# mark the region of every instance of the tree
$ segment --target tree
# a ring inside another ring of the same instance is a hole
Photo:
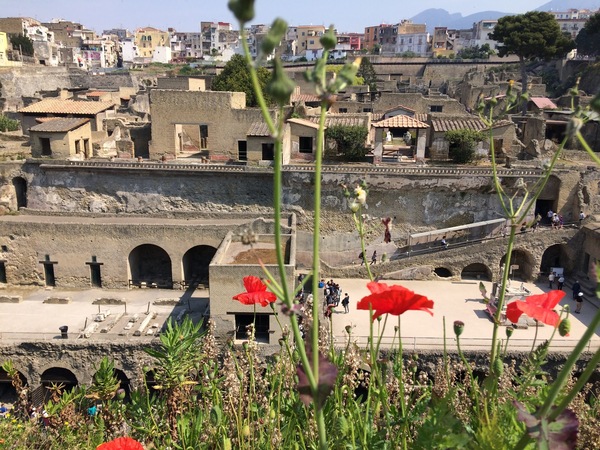
[[[522,94],[526,94],[528,82],[525,62],[540,58],[548,60],[561,57],[574,48],[575,43],[569,36],[562,33],[557,21],[552,14],[546,12],[532,11],[519,15],[501,17],[490,35],[490,39],[497,41],[501,44],[498,48],[498,55],[502,57],[508,55],[518,55],[520,63],[521,73]],[[523,105],[524,110],[527,105]]]
[[[34,56],[34,52],[33,41],[29,38],[21,34],[20,34],[10,36],[10,41],[14,50],[19,50],[22,55],[29,56]]]
[[[596,56],[600,55],[600,11],[590,17],[583,28],[576,37],[575,41],[578,54],[589,56]]]
[[[475,154],[475,148],[478,142],[480,142],[486,139],[486,135],[484,133],[467,129],[447,131],[444,136],[449,142],[450,146],[449,151],[449,155],[455,164],[466,164],[473,161]]]
[[[362,77],[364,81],[364,84],[369,86],[369,91],[373,92],[377,91],[376,80],[377,82],[377,76],[372,64],[368,58],[363,57],[356,75],[358,77]]]
[[[487,43],[481,46],[469,47],[459,50],[456,57],[463,59],[488,59],[490,55],[496,53],[490,47]]]
[[[234,55],[231,59],[224,67],[223,71],[212,80],[212,90],[217,91],[242,92],[246,93],[246,105],[252,107],[257,105],[256,97],[253,89],[249,71],[244,57],[240,55]],[[257,72],[260,86],[262,91],[266,92],[266,86],[270,79],[271,75],[268,69],[264,68],[259,68]],[[272,102],[270,98],[265,92],[265,99],[269,105]]]
[[[369,130],[363,126],[355,126],[333,125],[327,128],[325,132],[325,136],[327,144],[327,149],[330,149],[331,154],[342,155],[349,160],[358,160],[364,158],[367,152],[365,144]]]

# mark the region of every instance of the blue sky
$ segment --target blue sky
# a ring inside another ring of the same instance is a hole
[[[79,22],[97,32],[111,28],[126,28],[133,30],[138,27],[151,26],[162,29],[172,27],[179,31],[198,31],[201,21],[220,21],[236,23],[227,6],[227,0],[0,0],[0,17],[28,16],[43,21],[59,18]],[[364,31],[364,27],[384,23],[395,23],[411,17],[428,8],[440,8],[452,13],[467,15],[481,11],[491,10],[512,13],[522,13],[537,8],[547,2],[543,0],[477,0],[473,1],[455,0],[426,0],[414,1],[380,0],[375,1],[355,0],[256,0],[256,18],[254,23],[270,23],[278,16],[295,25],[321,24],[326,25],[334,24],[339,31]]]

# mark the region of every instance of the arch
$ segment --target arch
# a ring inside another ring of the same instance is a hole
[[[492,272],[489,267],[482,263],[471,263],[463,268],[461,272],[461,278],[466,279],[474,279],[488,281],[492,281]]]
[[[187,284],[195,284],[199,283],[208,284],[209,278],[209,266],[217,250],[215,247],[204,245],[199,245],[189,249],[184,255],[182,259],[183,273],[183,278]]]
[[[12,181],[13,186],[15,190],[15,194],[17,205],[17,209],[26,208],[27,206],[27,182],[24,178],[20,177],[15,177]]]
[[[169,288],[173,287],[171,259],[166,251],[160,247],[152,244],[143,244],[133,249],[130,253],[128,259],[129,267],[129,271],[133,284],[145,283],[150,286]]]
[[[0,403],[13,403],[17,401],[18,397],[17,392],[15,388],[12,384],[12,380],[4,369],[0,366]],[[28,384],[27,378],[19,371],[17,371],[19,377],[23,386],[27,386]]]
[[[533,279],[534,267],[535,262],[533,256],[527,251],[519,249],[515,249],[512,254],[511,265],[516,267],[511,270],[511,278],[523,281],[530,281]],[[506,254],[501,258],[500,267],[503,268],[506,258]]]
[[[448,269],[444,267],[436,267],[434,271],[434,272],[438,277],[443,278],[450,278],[453,276],[452,272]]]
[[[115,368],[114,370],[114,374],[120,383],[120,385],[119,389],[123,389],[125,392],[125,399],[129,399],[131,391],[131,383],[129,378],[125,373],[125,372],[119,369]],[[96,374],[91,378],[94,379],[95,375]]]
[[[63,387],[62,392],[70,391],[78,385],[78,381],[75,375],[68,369],[60,367],[52,367],[47,369],[42,373],[40,383],[42,390],[40,397],[41,403],[45,403],[50,397],[51,393],[48,388],[54,385],[62,385]],[[32,394],[33,396],[37,396],[36,394]]]
[[[555,244],[547,248],[542,255],[540,267],[540,272],[545,273],[549,273],[551,267],[557,267],[570,268],[570,259],[569,259],[566,246],[563,244]]]
[[[147,390],[147,392],[151,395],[157,394],[158,392],[159,391],[154,388],[158,384],[155,377],[155,373],[154,369],[147,369],[149,370],[145,370],[143,374],[145,386]]]

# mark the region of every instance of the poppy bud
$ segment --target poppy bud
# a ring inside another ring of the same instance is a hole
[[[455,321],[454,324],[454,332],[457,337],[461,335],[463,333],[464,329],[464,322],[460,321]]]
[[[244,425],[242,429],[242,433],[244,437],[249,437],[250,435],[250,427],[248,425]]]
[[[514,328],[510,326],[509,326],[505,328],[506,334],[506,335],[509,339],[511,337],[514,331]]]
[[[570,321],[567,317],[559,323],[558,330],[561,337],[569,336],[571,325]]]
[[[504,365],[501,359],[500,358],[496,358],[493,362],[492,367],[492,373],[498,377],[502,376],[504,369]]]
[[[284,70],[280,59],[276,59],[271,79],[270,80],[266,87],[267,93],[281,106],[287,105],[295,87],[294,83],[287,75]]]
[[[254,0],[229,0],[228,5],[229,10],[233,13],[237,20],[242,24],[251,21],[254,17]]]
[[[334,29],[333,26],[330,26],[326,33],[323,34],[320,39],[320,42],[324,49],[324,50],[328,51],[334,49],[337,43],[337,39],[334,33]]]
[[[350,336],[352,328],[350,325],[349,325],[348,324],[345,328],[345,330]]]
[[[264,55],[268,55],[278,46],[287,30],[287,22],[280,18],[276,18],[271,26],[270,30],[261,43],[261,50]]]
[[[572,137],[581,130],[581,129],[583,125],[583,121],[579,118],[574,117],[570,119],[571,120],[567,123],[567,127],[566,132],[568,136]]]
[[[492,106],[495,106],[498,102],[498,100],[494,97],[493,97],[489,100],[489,104]]]

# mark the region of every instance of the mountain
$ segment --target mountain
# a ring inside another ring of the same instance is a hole
[[[453,29],[464,29],[471,28],[475,22],[482,20],[494,20],[511,13],[492,11],[484,11],[466,16],[459,13],[455,13],[451,14],[444,9],[430,8],[425,10],[410,19],[416,24],[421,24],[426,23],[428,32],[433,33],[435,26],[444,26]]]
[[[600,0],[552,0],[535,9],[537,11],[566,11],[569,9],[600,9]]]

